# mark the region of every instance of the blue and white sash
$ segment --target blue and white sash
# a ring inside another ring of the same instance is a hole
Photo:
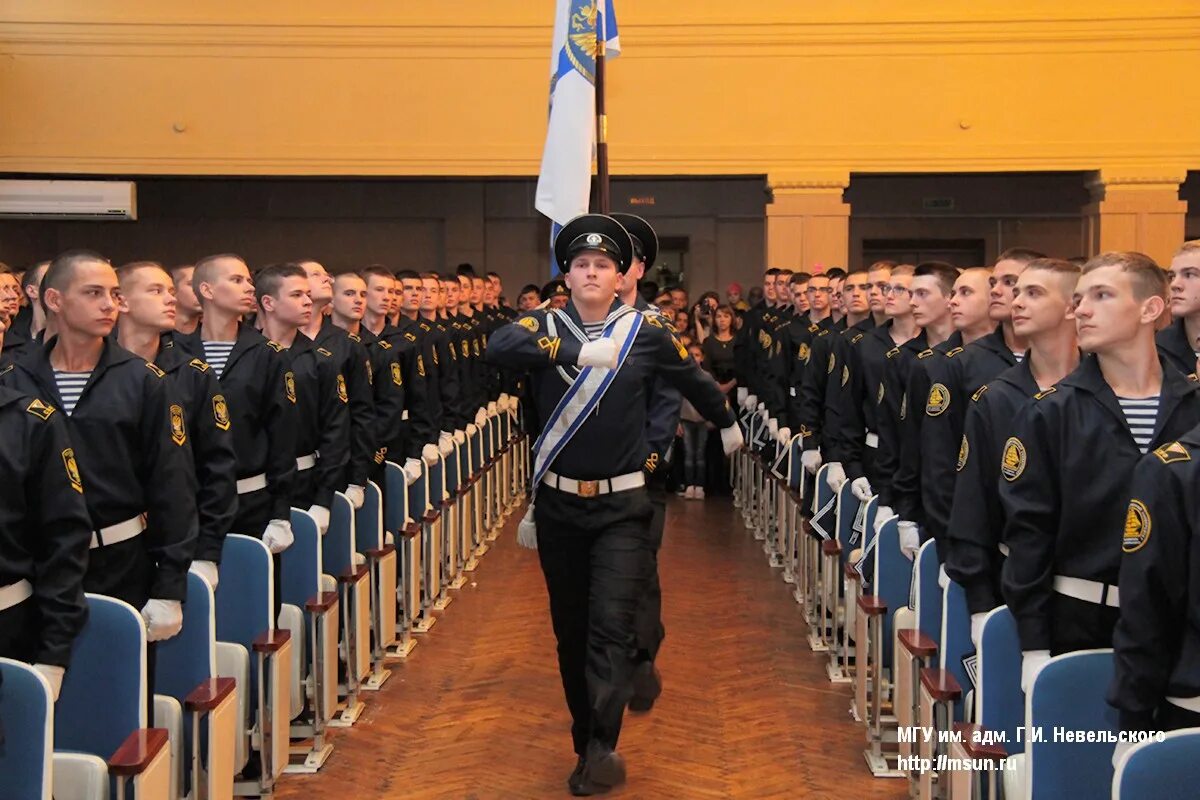
[[[622,306],[611,314],[601,336],[614,339],[618,344],[618,357],[616,368],[585,367],[573,379],[564,373],[563,377],[570,385],[555,408],[534,445],[535,461],[532,490],[535,494],[545,474],[609,389],[631,350],[644,317],[629,306]],[[563,312],[555,311],[547,316],[548,329],[556,320],[584,343],[589,339]]]

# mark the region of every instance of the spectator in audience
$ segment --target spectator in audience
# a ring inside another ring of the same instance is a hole
[[[749,291],[746,302],[749,308],[739,310],[748,311],[765,301],[765,292],[762,286],[752,286]]]
[[[719,296],[716,292],[708,291],[703,294],[693,310],[693,320],[697,341],[702,343],[711,333],[713,321],[713,315],[720,302]]]
[[[672,300],[673,307],[676,311],[689,309],[689,299],[688,292],[683,287],[677,287],[669,290]]]
[[[742,285],[736,281],[728,285],[726,292],[726,304],[736,311],[747,311],[752,306],[742,296]]]
[[[736,314],[729,305],[718,305],[713,314],[713,332],[703,340],[702,345],[704,356],[704,363],[709,372],[713,374],[723,392],[731,396],[736,386],[734,354],[733,346],[735,338],[734,323]]]
[[[691,326],[691,319],[688,310],[676,309],[672,316],[674,326],[677,332],[691,337],[693,333]]]
[[[708,432],[713,427],[705,418],[687,399],[682,398],[680,417],[681,434],[683,442],[684,486],[680,494],[687,499],[705,499],[706,455]],[[686,346],[688,353],[700,366],[704,368],[704,352],[700,345],[692,343]]]
[[[523,287],[518,297],[518,311],[522,312],[526,312],[535,308],[542,302],[540,291],[536,285],[529,284]]]
[[[664,316],[671,317],[675,309],[671,295],[668,291],[661,291],[654,299],[654,304]]]

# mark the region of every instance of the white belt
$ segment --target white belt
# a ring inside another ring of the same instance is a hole
[[[114,545],[133,538],[141,534],[146,529],[146,523],[144,515],[139,515],[131,519],[103,528],[97,532],[93,532],[89,550]]]
[[[1090,603],[1119,608],[1119,595],[1117,586],[1084,579],[1064,576],[1055,576],[1053,580],[1053,587],[1055,591],[1061,594]]]
[[[296,465],[297,471],[305,471],[316,466],[317,460],[317,454],[316,452],[296,458]]]
[[[236,490],[238,495],[248,494],[266,488],[267,484],[267,478],[265,473],[261,473],[247,478],[237,480],[236,485]]]
[[[0,588],[0,612],[16,606],[28,599],[33,593],[33,588],[31,583],[27,580],[22,579],[16,582]]]
[[[1005,543],[999,542],[997,546],[1000,553],[1006,558],[1010,555],[1010,551],[1009,546]]]
[[[1200,714],[1200,697],[1178,698],[1180,697],[1166,697],[1167,702],[1194,713]]]
[[[865,442],[866,446],[873,449],[877,449],[879,445],[879,438],[878,434],[867,431],[865,435]]]
[[[409,411],[408,409],[404,409],[401,416],[401,421],[405,421],[409,419]]]
[[[581,481],[560,476],[552,472],[546,471],[542,483],[563,492],[584,497],[588,497],[632,490],[645,486],[645,477],[642,471],[622,475],[607,479],[588,481]]]

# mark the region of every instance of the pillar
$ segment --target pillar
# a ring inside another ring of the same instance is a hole
[[[850,205],[844,202],[843,194],[849,183],[849,171],[821,174],[768,174],[768,184],[773,198],[767,207],[767,266],[809,271],[817,264],[846,267],[849,253],[849,227]]]
[[[1086,184],[1091,194],[1091,202],[1083,207],[1083,249],[1089,255],[1115,250],[1131,250],[1143,252],[1165,267],[1184,240],[1187,203],[1179,199],[1179,187],[1186,177],[1185,169],[1122,168],[1118,169],[1103,169],[1090,174]]]

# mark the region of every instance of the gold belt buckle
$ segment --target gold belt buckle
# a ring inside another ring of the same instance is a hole
[[[596,480],[578,481],[578,496],[586,498],[594,497],[598,495],[599,481]]]

